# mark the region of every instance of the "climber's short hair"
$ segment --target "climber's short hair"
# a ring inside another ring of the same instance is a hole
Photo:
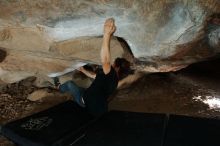
[[[123,58],[116,58],[114,62],[115,67],[119,68],[118,74],[119,76],[119,80],[120,80],[124,78],[128,75],[132,73],[131,68],[130,69],[131,63],[130,62]]]

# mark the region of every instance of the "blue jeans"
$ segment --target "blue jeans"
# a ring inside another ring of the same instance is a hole
[[[61,93],[68,93],[73,97],[74,97],[75,100],[74,101],[79,105],[82,107],[85,107],[85,103],[84,105],[82,97],[85,91],[85,89],[76,85],[73,81],[68,81],[63,84],[59,86],[59,89]]]

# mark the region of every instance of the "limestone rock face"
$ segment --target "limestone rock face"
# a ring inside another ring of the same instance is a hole
[[[112,17],[115,19],[117,30],[114,35],[117,36],[112,39],[111,43],[112,59],[123,56],[130,60],[136,69],[147,72],[162,72],[175,71],[185,67],[189,64],[209,58],[218,56],[220,51],[220,20],[219,16],[220,10],[220,0],[199,0],[195,1],[189,0],[116,0],[62,0],[64,1],[56,0],[0,0],[0,54],[0,83],[9,83],[18,81],[29,76],[46,76],[52,73],[73,71],[79,64],[86,63],[91,63],[100,64],[99,54],[102,42],[103,24],[106,18]],[[121,38],[127,43],[128,44],[121,43]]]

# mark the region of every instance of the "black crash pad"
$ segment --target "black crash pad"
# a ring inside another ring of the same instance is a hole
[[[2,133],[3,135],[19,145],[26,146],[64,146],[74,142],[80,137],[83,130],[93,118],[93,117],[72,101],[67,101],[41,112],[7,124],[2,127]]]
[[[113,111],[106,114],[93,124],[94,125],[89,126],[82,138],[73,146],[147,146],[145,145],[154,146],[161,146],[164,133],[163,131],[165,127],[166,119],[166,114],[153,114],[139,113],[127,112]]]
[[[174,115],[171,115],[167,126],[167,130],[165,138],[165,146],[220,146],[220,142],[219,138],[220,134],[220,120],[215,119],[199,118],[190,117]]]
[[[24,146],[64,146],[68,145],[77,146],[135,146],[147,146],[145,145],[154,146],[220,146],[219,136],[220,134],[220,120],[215,119],[199,118],[174,115],[168,116],[164,114],[136,113],[132,112],[112,111],[107,113],[98,119],[94,119],[93,117],[72,101],[63,103],[49,109],[33,115],[7,124],[2,127],[2,134],[7,137],[19,145]]]

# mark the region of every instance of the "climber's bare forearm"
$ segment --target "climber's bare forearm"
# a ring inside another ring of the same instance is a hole
[[[100,56],[101,54],[101,60],[103,71],[106,75],[107,74],[110,72],[111,66],[110,62],[111,62],[110,44],[111,37],[114,32],[115,32],[116,28],[114,23],[114,19],[112,18],[105,20],[104,28],[104,32],[102,46]]]
[[[88,71],[82,67],[78,69],[80,70],[78,71],[80,71],[86,75],[88,77],[95,79],[96,77],[96,73],[91,71]]]
[[[101,51],[101,55],[100,53],[101,57],[101,61],[104,73],[107,74],[110,70],[110,65],[111,67],[110,63],[111,59],[110,48],[110,43],[111,35],[107,34],[105,34],[104,33],[102,46]]]

